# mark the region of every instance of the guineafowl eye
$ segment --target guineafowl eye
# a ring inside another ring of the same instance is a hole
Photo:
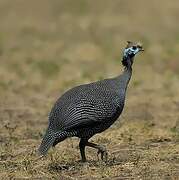
[[[132,49],[135,50],[138,48],[135,46],[133,46]]]

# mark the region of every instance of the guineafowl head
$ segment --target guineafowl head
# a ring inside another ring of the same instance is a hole
[[[130,42],[132,41],[127,41],[127,45],[125,49],[124,48],[122,63],[125,67],[131,67],[133,63],[134,58],[137,53],[141,51],[145,51],[144,50],[141,44],[140,43]]]

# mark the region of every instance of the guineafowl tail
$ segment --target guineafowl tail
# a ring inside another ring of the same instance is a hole
[[[67,134],[64,132],[53,132],[52,130],[48,129],[47,130],[44,136],[41,144],[38,150],[40,155],[46,155],[51,146],[55,147],[55,145],[67,138]]]
[[[48,129],[47,130],[44,136],[41,144],[38,150],[39,154],[42,155],[46,155],[49,149],[53,144],[55,141],[56,137],[54,133],[55,132],[53,132]]]

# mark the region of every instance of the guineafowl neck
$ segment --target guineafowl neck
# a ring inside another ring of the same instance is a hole
[[[131,78],[132,74],[132,66],[134,58],[133,56],[132,58],[128,57],[127,60],[124,56],[123,58],[123,61],[122,62],[125,68],[124,67],[124,71],[119,77],[120,89],[123,88],[121,89],[126,90],[127,88],[127,86]]]
[[[124,80],[126,83],[127,84],[128,84],[131,78],[132,74],[132,67],[130,66],[131,67],[126,67],[124,70],[123,74],[122,74],[124,78]]]
[[[132,74],[132,67],[125,67],[125,68],[122,74],[120,75],[116,78],[115,77],[116,87],[117,92],[124,92],[124,94],[126,90],[129,82],[131,78]]]
[[[132,67],[131,66],[129,67],[125,67],[124,72],[122,74],[120,80],[122,85],[123,83],[123,87],[126,89],[129,82],[131,78],[132,74]]]

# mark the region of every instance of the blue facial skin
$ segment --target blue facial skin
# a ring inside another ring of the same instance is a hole
[[[131,47],[126,49],[125,49],[123,53],[123,56],[124,58],[131,57],[135,56],[140,50],[140,49],[136,47],[137,48]]]

